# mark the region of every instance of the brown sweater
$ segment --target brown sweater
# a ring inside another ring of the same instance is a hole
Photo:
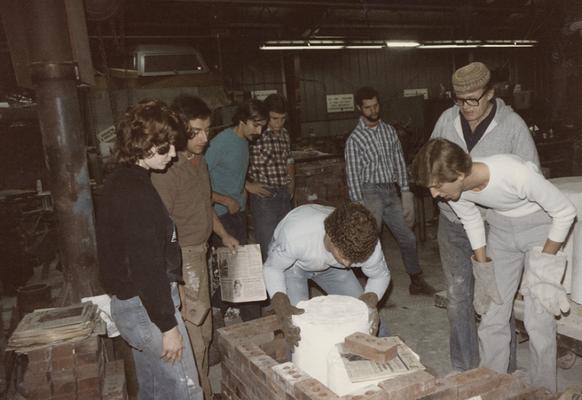
[[[207,165],[203,156],[195,156],[188,161],[185,153],[179,153],[178,158],[166,171],[159,173],[151,173],[151,180],[177,226],[178,238],[181,247],[200,245],[207,241],[212,231],[213,223],[213,210],[211,202],[211,191]]]

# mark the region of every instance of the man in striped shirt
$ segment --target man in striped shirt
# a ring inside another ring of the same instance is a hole
[[[382,223],[387,225],[399,244],[405,268],[411,279],[409,294],[434,295],[435,291],[423,278],[417,255],[416,236],[410,228],[414,221],[414,208],[413,195],[409,190],[406,167],[401,146],[394,128],[380,119],[379,93],[371,87],[362,87],[355,93],[355,101],[361,116],[357,125],[346,142],[345,154],[347,183],[351,200],[367,207],[374,216],[381,231]],[[402,205],[399,198],[396,184],[398,184],[402,195]]]

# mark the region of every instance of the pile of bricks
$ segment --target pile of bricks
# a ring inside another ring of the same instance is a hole
[[[225,398],[231,400],[397,400],[411,400],[415,399],[432,400],[457,400],[475,398],[483,400],[518,399],[551,399],[558,398],[543,389],[527,387],[509,374],[499,374],[484,368],[479,368],[445,378],[438,379],[427,372],[420,371],[389,379],[355,394],[339,397],[323,384],[295,367],[286,357],[289,353],[284,341],[280,336],[280,325],[274,315],[257,320],[229,326],[218,330],[218,340],[222,355],[222,393]]]
[[[317,160],[312,161],[296,163],[295,184],[295,195],[294,200],[296,206],[310,203],[314,203],[333,206],[337,206],[348,198],[345,175],[345,164],[343,158],[335,158],[331,159]]]
[[[105,363],[103,347],[99,336],[93,335],[81,340],[73,340],[45,346],[19,355],[18,359],[23,368],[19,368],[21,372],[17,379],[17,392],[26,399],[59,400],[81,399],[86,400],[127,400],[127,392],[125,386],[125,375],[124,366],[121,360]]]

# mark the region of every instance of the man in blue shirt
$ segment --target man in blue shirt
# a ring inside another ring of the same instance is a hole
[[[247,171],[249,163],[249,142],[260,135],[267,121],[267,114],[261,101],[253,99],[245,102],[238,107],[232,119],[233,126],[222,131],[211,140],[205,156],[209,172],[212,190],[212,198],[215,210],[226,231],[242,245],[247,244],[246,203],[246,195],[245,188]],[[260,317],[260,308],[257,304],[251,307],[241,306],[241,318],[246,321]]]

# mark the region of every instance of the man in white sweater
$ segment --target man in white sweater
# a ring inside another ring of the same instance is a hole
[[[472,159],[461,147],[445,139],[432,139],[420,150],[414,160],[413,171],[418,184],[429,188],[433,197],[447,201],[463,223],[474,253],[472,260],[475,279],[474,309],[483,316],[478,329],[481,365],[503,373],[508,370],[510,331],[509,323],[513,302],[525,266],[521,292],[524,296],[524,323],[530,338],[530,383],[556,391],[556,323],[554,317],[569,310],[569,303],[561,283],[567,259],[559,250],[566,238],[576,215],[576,209],[562,193],[542,176],[535,164],[507,154]],[[486,217],[490,227],[487,242],[483,219],[477,205],[488,208]]]
[[[298,328],[291,325],[291,315],[303,312],[295,306],[298,302],[309,298],[308,280],[312,280],[328,294],[344,295],[359,298],[367,304],[376,327],[378,323],[376,305],[385,293],[390,280],[390,274],[380,245],[378,231],[374,217],[364,206],[354,203],[347,203],[335,209],[313,204],[300,206],[289,212],[276,228],[269,248],[268,257],[264,265],[264,273],[267,290],[271,298],[274,310],[283,324],[286,339],[291,344],[296,344],[300,338]],[[352,270],[357,267],[369,278],[364,290]],[[387,334],[384,323],[380,328],[380,336]]]

